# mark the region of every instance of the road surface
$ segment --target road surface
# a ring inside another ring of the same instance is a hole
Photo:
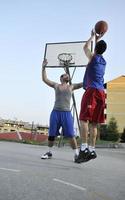
[[[60,147],[62,148],[54,147],[53,149],[54,155],[52,159],[46,160],[41,160],[40,157],[42,153],[46,152],[47,148],[46,146],[33,145],[16,143],[12,142],[5,142],[1,141],[0,144],[0,200],[124,200],[125,196],[125,149],[107,149],[97,148],[97,159],[89,161],[90,162],[79,164],[73,163],[72,159],[74,152],[68,147]]]

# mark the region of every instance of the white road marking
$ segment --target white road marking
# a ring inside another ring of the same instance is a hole
[[[66,185],[71,186],[80,190],[85,191],[86,189],[86,188],[73,184],[59,179],[54,178],[53,180],[57,182],[59,182]]]
[[[0,168],[0,170],[10,171],[15,172],[20,172],[21,170],[12,169],[8,168]]]

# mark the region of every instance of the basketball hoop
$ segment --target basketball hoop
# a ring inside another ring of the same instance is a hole
[[[46,43],[44,57],[44,59],[47,59],[48,63],[47,62],[46,68],[62,68],[66,66],[71,67],[69,68],[80,67],[86,67],[88,63],[88,60],[86,56],[84,51],[83,50],[83,46],[85,45],[86,41],[77,41],[73,42],[68,42],[50,43]],[[93,50],[93,42],[91,42],[89,46],[92,52]]]
[[[64,66],[71,64],[72,64],[74,63],[71,63],[72,57],[73,56],[69,53],[62,53],[58,55],[58,60],[59,60],[61,65],[66,65]]]

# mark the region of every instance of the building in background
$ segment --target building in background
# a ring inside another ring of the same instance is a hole
[[[21,121],[13,120],[0,119],[0,133],[6,133],[10,132],[8,133],[17,132],[27,132],[31,133],[30,132],[34,133],[43,134],[47,135],[48,133],[48,126],[43,126],[38,124],[34,124],[33,121],[31,125],[29,122],[25,122]]]
[[[113,116],[116,120],[118,125],[118,128],[119,132],[123,132],[123,130],[125,127],[125,76],[123,75],[119,77],[106,83],[106,123],[108,123]]]
[[[121,133],[122,133],[124,128],[125,128],[125,75],[123,75],[119,77],[110,81],[105,84],[106,94],[106,110],[105,108],[106,123],[108,124],[111,118],[113,117],[116,119],[118,127],[118,131]],[[37,124],[26,122],[21,121],[13,120],[0,119],[0,133],[15,132],[28,132],[41,134],[48,135],[48,130],[49,128],[50,127]]]

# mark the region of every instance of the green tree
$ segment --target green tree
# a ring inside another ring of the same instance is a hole
[[[107,127],[107,136],[106,140],[113,141],[118,141],[118,140],[120,136],[118,131],[118,127],[116,119],[113,117],[112,117],[109,122],[108,126]]]
[[[107,136],[107,124],[104,124],[100,125],[99,129],[100,137],[101,140],[106,140]]]
[[[125,127],[121,136],[121,142],[125,142]]]

